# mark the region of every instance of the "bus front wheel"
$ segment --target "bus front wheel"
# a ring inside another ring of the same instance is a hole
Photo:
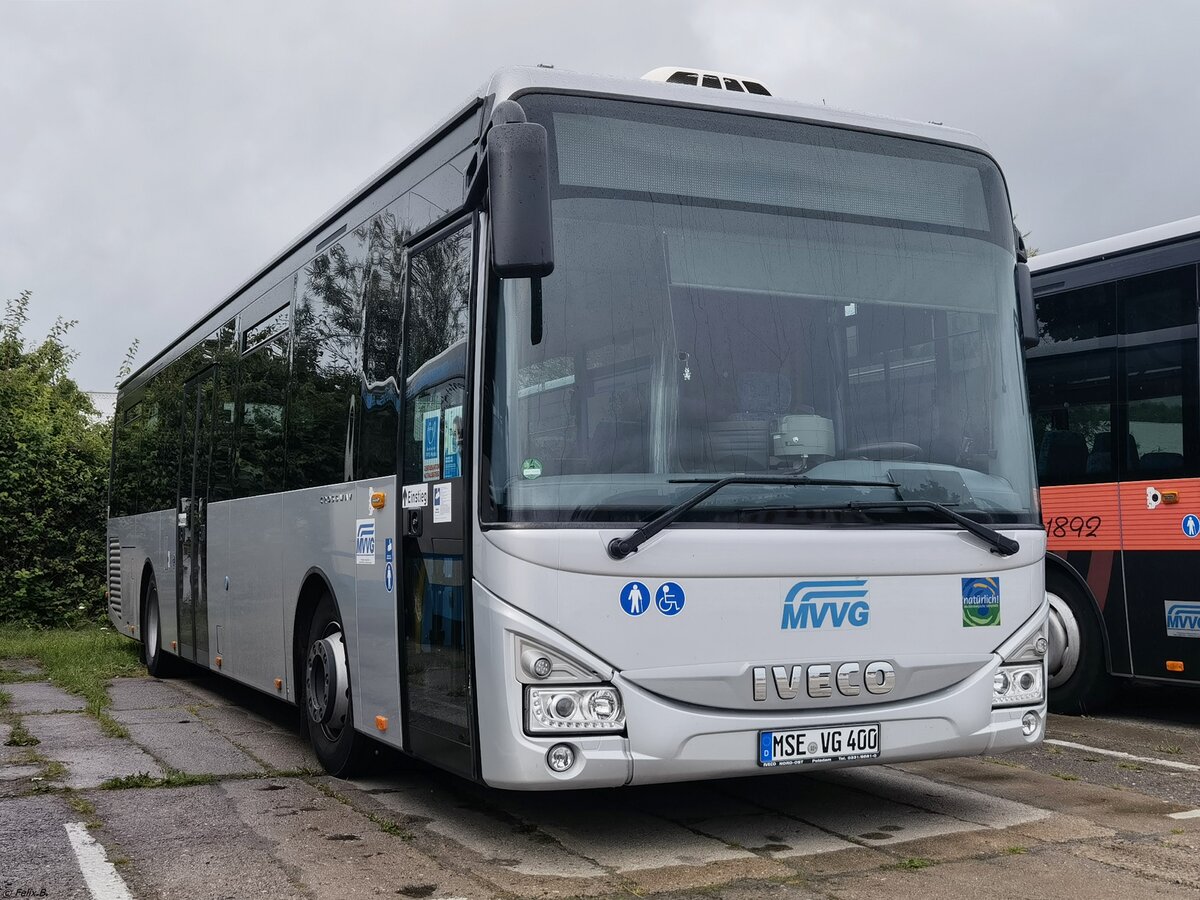
[[[1101,625],[1093,603],[1068,576],[1048,567],[1046,573],[1046,591],[1050,605],[1047,668],[1050,710],[1057,713],[1077,715],[1101,709],[1109,699],[1112,687],[1112,680],[1106,669]]]
[[[368,752],[368,739],[354,730],[351,687],[343,629],[336,605],[327,592],[317,604],[310,622],[303,666],[301,705],[311,744],[320,764],[332,775],[346,777],[361,769]]]

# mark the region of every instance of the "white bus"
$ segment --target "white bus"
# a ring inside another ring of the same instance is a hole
[[[149,670],[163,675],[187,661],[298,705],[319,760],[333,773],[350,772],[374,740],[491,786],[524,789],[602,787],[996,752],[1033,745],[1043,736],[1047,603],[1022,346],[1032,301],[1000,170],[975,138],[962,132],[802,105],[747,91],[516,68],[502,70],[465,106],[339,206],[121,385],[115,428],[109,529],[110,619],[143,643]]]

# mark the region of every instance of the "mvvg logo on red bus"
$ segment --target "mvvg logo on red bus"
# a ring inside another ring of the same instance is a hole
[[[867,579],[848,579],[799,582],[790,589],[785,598],[780,629],[820,629],[826,625],[836,629],[844,627],[861,628],[868,624],[870,612],[868,599]]]
[[[1166,617],[1167,636],[1189,638],[1200,638],[1200,604],[1192,602],[1164,601]]]

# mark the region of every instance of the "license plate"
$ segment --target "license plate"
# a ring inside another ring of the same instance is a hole
[[[880,753],[880,725],[873,724],[834,726],[759,732],[758,765],[765,766],[793,765],[828,761],[850,761],[878,757]]]

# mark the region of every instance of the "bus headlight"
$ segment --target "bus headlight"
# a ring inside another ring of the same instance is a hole
[[[1044,687],[1045,683],[1043,666],[1040,662],[1035,664],[1009,665],[1001,666],[993,678],[993,707],[1038,704],[1044,700],[1045,694]]]
[[[527,686],[526,691],[526,731],[530,734],[547,734],[569,732],[611,733],[624,730],[625,716],[619,691],[612,685],[592,687],[543,687]]]

